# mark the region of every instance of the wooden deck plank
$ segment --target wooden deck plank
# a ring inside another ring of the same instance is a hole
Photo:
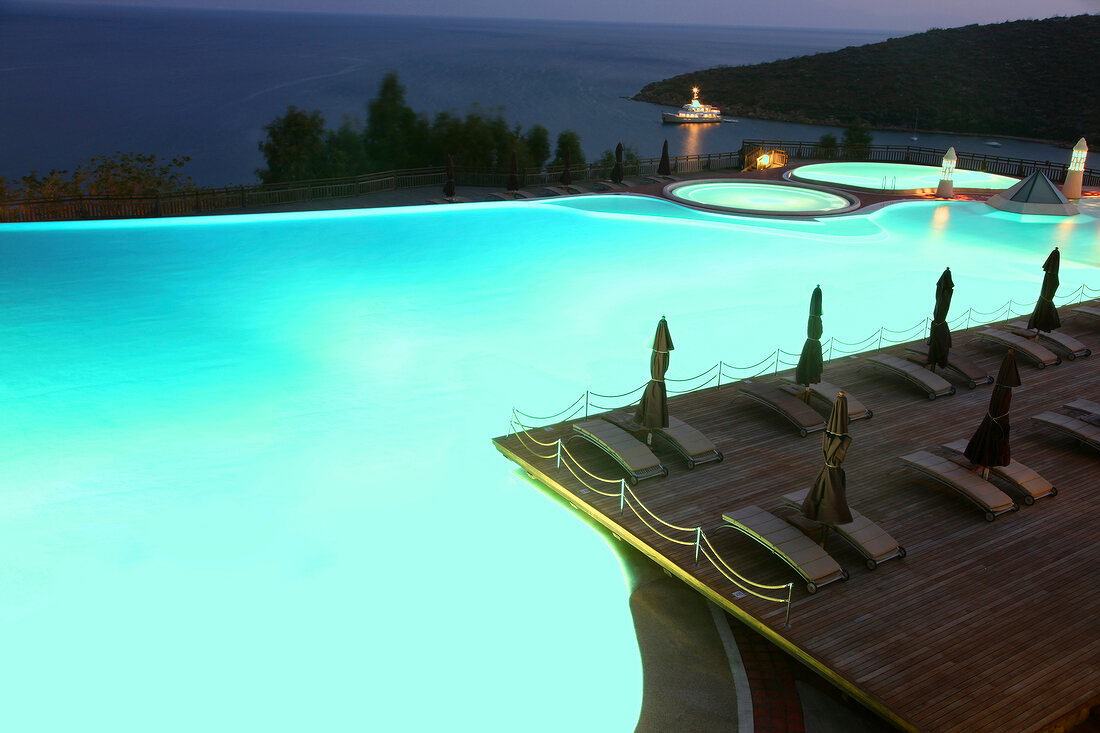
[[[810,596],[796,574],[767,550],[721,523],[721,514],[752,504],[781,515],[783,494],[807,488],[823,463],[819,436],[800,437],[785,420],[726,385],[670,398],[670,412],[707,435],[727,458],[688,471],[672,451],[658,444],[654,450],[671,474],[630,487],[637,499],[665,521],[687,528],[702,527],[719,554],[741,574],[763,584],[794,583],[790,629],[783,626],[785,607],[750,597],[734,598],[736,587],[706,560],[694,566],[694,549],[661,539],[628,509],[620,518],[617,485],[592,484],[616,496],[598,496],[551,459],[534,458],[515,435],[495,439],[497,447],[542,480],[736,615],[884,715],[913,729],[952,731],[1035,730],[1100,701],[1100,601],[1090,586],[1100,555],[1094,536],[1100,501],[1100,453],[1026,419],[1080,397],[1100,399],[1100,357],[1094,355],[1042,369],[1020,362],[1022,386],[1012,391],[1012,456],[1054,483],[1060,493],[987,522],[971,502],[901,463],[898,457],[921,449],[942,455],[939,444],[972,435],[986,410],[992,387],[982,386],[930,401],[895,377],[849,357],[827,362],[824,378],[857,394],[875,416],[849,425],[853,441],[845,462],[849,502],[906,546],[908,555],[867,571],[860,555],[833,535],[826,549],[851,575],[849,582],[831,583]],[[956,349],[995,375],[1002,353],[960,331],[953,334]],[[566,447],[589,471],[608,478],[623,475],[614,462],[596,449],[570,440]],[[1084,319],[1066,318],[1062,330],[1098,352],[1100,331]],[[542,442],[570,434],[569,423],[532,432]],[[649,520],[669,536],[691,542],[694,533],[673,531]],[[905,344],[883,350],[902,357]],[[783,372],[760,380],[778,381]]]

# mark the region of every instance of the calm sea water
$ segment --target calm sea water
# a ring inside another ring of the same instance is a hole
[[[635,146],[641,154],[657,156],[666,137],[674,154],[737,150],[743,138],[816,139],[830,128],[742,119],[736,124],[701,127],[661,125],[659,107],[627,100],[648,82],[702,68],[763,62],[885,40],[888,34],[876,32],[347,16],[31,6],[0,2],[0,177],[17,178],[32,170],[69,169],[93,155],[121,150],[192,156],[186,171],[200,184],[254,183],[254,170],[264,164],[256,146],[263,138],[262,127],[291,106],[320,110],[333,128],[346,115],[365,119],[365,107],[386,71],[398,70],[412,108],[432,115],[443,110],[464,113],[475,103],[489,109],[502,106],[506,117],[520,125],[544,124],[554,137],[565,128],[579,131],[586,154],[592,158],[621,141]],[[1042,145],[1005,141],[997,153],[1058,161],[1068,154]],[[921,135],[920,144],[990,152],[983,138]],[[877,142],[908,144],[911,132],[876,133]]]

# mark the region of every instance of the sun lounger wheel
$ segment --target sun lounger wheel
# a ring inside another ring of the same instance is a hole
[[[901,558],[905,558],[907,554],[907,552],[904,547],[900,546],[898,548],[898,557]]]
[[[845,570],[843,569],[841,570],[842,574],[842,581],[847,581],[850,577],[849,573]]]
[[[877,563],[873,558],[868,558],[864,561],[866,566],[869,570],[874,571],[877,567]]]
[[[691,470],[695,468],[696,464],[696,462],[691,457],[687,458],[687,466],[688,470]]]
[[[996,516],[992,511],[985,511],[984,517],[987,522],[992,522],[995,520]]]
[[[1056,487],[1052,487],[1050,491],[1050,496],[1057,496],[1058,494],[1058,490]]]
[[[976,388],[977,384],[974,380],[969,380],[967,384],[968,388],[972,390]]]
[[[808,433],[808,431],[804,428],[800,428],[799,431],[801,437],[807,437]]]
[[[1035,501],[1034,497],[1029,495],[1025,495],[1023,499],[1024,504],[1029,506],[1034,505]]]
[[[817,591],[817,585],[812,581],[807,583],[806,589],[809,594],[815,594]]]

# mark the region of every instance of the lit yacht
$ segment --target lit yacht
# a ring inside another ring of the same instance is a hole
[[[703,104],[699,101],[699,87],[692,87],[693,97],[691,102],[682,106],[678,112],[662,112],[662,121],[666,123],[702,123],[723,122],[720,109],[709,105]]]

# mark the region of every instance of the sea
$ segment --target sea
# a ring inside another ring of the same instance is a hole
[[[93,156],[120,151],[150,153],[160,158],[191,157],[183,172],[201,186],[242,185],[257,182],[263,127],[292,106],[319,111],[333,129],[346,117],[361,123],[385,73],[397,71],[411,107],[429,117],[443,111],[464,114],[476,105],[525,128],[541,123],[554,137],[566,128],[578,132],[587,157],[593,158],[623,142],[643,156],[657,156],[666,138],[674,155],[738,150],[743,139],[817,140],[826,131],[840,136],[843,129],[743,118],[728,124],[704,126],[662,125],[659,106],[630,100],[646,83],[701,69],[759,63],[878,42],[907,32],[606,23],[161,9],[0,2],[0,176],[15,181],[32,171],[69,170]],[[876,143],[922,145],[1058,161],[1069,153],[1043,144],[975,136],[925,134],[919,130],[919,110],[915,110],[913,130],[875,132]]]

